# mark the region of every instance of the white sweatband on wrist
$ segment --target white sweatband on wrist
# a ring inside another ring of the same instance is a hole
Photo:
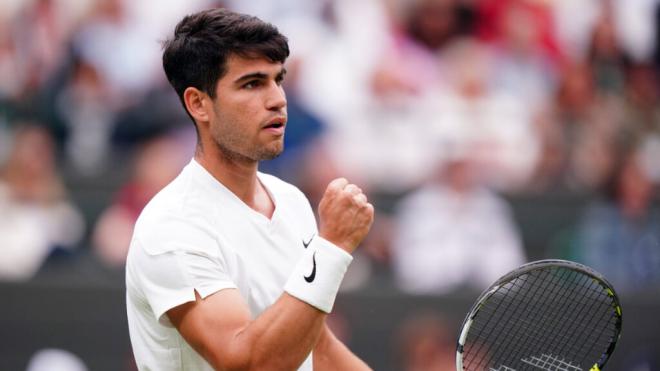
[[[316,235],[308,246],[307,250],[294,269],[284,287],[286,292],[326,313],[331,313],[337,293],[346,271],[353,258],[350,254],[328,241]]]

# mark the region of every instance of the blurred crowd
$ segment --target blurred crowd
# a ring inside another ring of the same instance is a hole
[[[527,259],[526,248],[508,198],[562,192],[581,194],[590,199],[564,245],[547,252],[591,264],[626,290],[660,286],[660,225],[655,193],[660,182],[660,43],[659,2],[655,0],[439,0],[207,1],[43,0],[10,0],[0,7],[0,279],[19,280],[32,278],[50,258],[87,253],[113,269],[122,269],[134,222],[145,203],[189,161],[194,147],[193,128],[164,77],[160,63],[160,45],[181,15],[216,5],[256,15],[275,24],[289,37],[292,51],[286,85],[289,115],[284,155],[260,167],[298,185],[316,203],[330,179],[342,175],[361,185],[373,199],[378,213],[377,222],[345,284],[347,288],[364,287],[375,274],[386,275],[404,292],[439,295],[464,287],[480,288]]]
[[[260,167],[298,185],[316,203],[330,180],[341,175],[362,186],[377,209],[376,223],[347,276],[346,289],[365,287],[383,277],[406,293],[440,295],[466,288],[481,290],[502,274],[529,260],[519,224],[508,200],[517,197],[537,197],[564,192],[583,196],[588,201],[560,246],[549,248],[544,257],[576,259],[602,272],[622,292],[660,288],[660,213],[657,194],[660,180],[660,0],[252,0],[248,1],[4,0],[0,3],[0,280],[30,280],[54,260],[74,264],[87,255],[107,268],[121,271],[135,220],[148,200],[191,159],[195,143],[194,129],[162,73],[160,44],[183,15],[203,8],[222,6],[258,16],[277,25],[289,38],[292,54],[287,63],[288,122],[285,154]],[[407,334],[429,329],[423,320],[404,330]],[[412,355],[424,356],[424,349],[410,349]],[[450,362],[439,357],[438,370]]]

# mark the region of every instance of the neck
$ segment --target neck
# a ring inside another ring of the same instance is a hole
[[[198,148],[195,154],[195,160],[209,172],[210,174],[250,207],[255,208],[257,199],[261,189],[257,176],[258,162],[254,161],[241,160],[229,157],[221,153],[221,151],[210,151],[206,149],[203,151]]]

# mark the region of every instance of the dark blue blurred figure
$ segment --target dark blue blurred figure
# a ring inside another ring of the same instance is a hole
[[[660,288],[660,210],[653,203],[654,187],[641,164],[637,152],[623,156],[607,188],[607,199],[593,203],[586,211],[579,226],[577,238],[577,249],[575,257],[605,275],[619,292],[628,292],[653,288]]]

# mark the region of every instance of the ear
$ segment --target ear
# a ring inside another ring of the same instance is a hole
[[[186,107],[188,111],[195,121],[199,123],[209,122],[209,118],[210,119],[208,110],[210,109],[210,105],[205,102],[209,98],[207,94],[194,87],[189,87],[185,89],[183,95],[183,99]]]

